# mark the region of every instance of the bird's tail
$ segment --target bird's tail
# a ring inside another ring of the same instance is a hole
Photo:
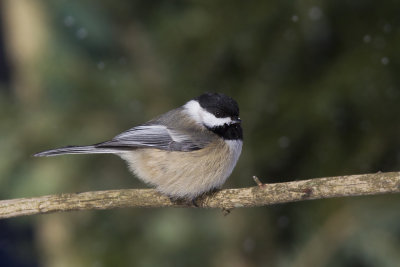
[[[104,148],[98,147],[95,145],[91,145],[87,146],[68,146],[45,151],[34,154],[35,157],[45,157],[61,155],[66,154],[98,154],[96,153],[103,154],[116,153],[121,152],[115,149],[109,148]]]

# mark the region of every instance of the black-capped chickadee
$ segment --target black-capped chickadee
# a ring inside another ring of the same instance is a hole
[[[52,156],[64,154],[83,154],[106,153],[117,154],[128,163],[132,172],[145,182],[155,186],[159,192],[173,198],[194,199],[204,193],[221,187],[233,170],[241,153],[243,136],[239,114],[239,108],[237,102],[232,98],[220,93],[206,93],[189,101],[181,107],[172,110],[144,124],[130,129],[118,135],[109,141],[87,146],[69,146],[41,152],[34,155],[38,157],[45,156]]]

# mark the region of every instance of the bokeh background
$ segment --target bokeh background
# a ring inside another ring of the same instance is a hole
[[[109,139],[122,131],[175,107],[206,91],[223,92],[237,99],[240,105],[245,137],[243,153],[237,167],[224,188],[254,186],[253,175],[268,183],[329,176],[400,170],[400,3],[396,1],[191,1],[28,0],[2,0],[0,6],[0,198],[5,199],[67,192],[146,187],[130,174],[121,159],[111,155],[85,155],[48,158],[32,158],[34,152],[65,145],[95,143]],[[320,266],[398,266],[400,261],[400,195],[388,195],[339,199],[319,200],[257,208],[235,209],[227,217],[219,210],[187,209],[131,209],[76,212],[0,220],[0,266]]]

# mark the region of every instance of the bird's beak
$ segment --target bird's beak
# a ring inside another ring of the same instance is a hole
[[[241,124],[241,122],[242,120],[238,117],[234,118],[232,118],[232,123],[235,124]]]

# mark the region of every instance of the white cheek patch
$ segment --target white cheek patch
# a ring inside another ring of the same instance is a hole
[[[188,113],[197,123],[206,125],[208,127],[214,127],[232,123],[232,119],[229,117],[222,118],[218,118],[211,113],[202,108],[198,102],[194,100],[190,100],[192,101],[187,102],[184,106]]]
[[[221,126],[225,124],[229,124],[232,122],[231,118],[228,117],[224,118],[218,118],[216,117],[212,114],[204,110],[203,110],[202,114],[203,122],[205,125],[210,127]]]

